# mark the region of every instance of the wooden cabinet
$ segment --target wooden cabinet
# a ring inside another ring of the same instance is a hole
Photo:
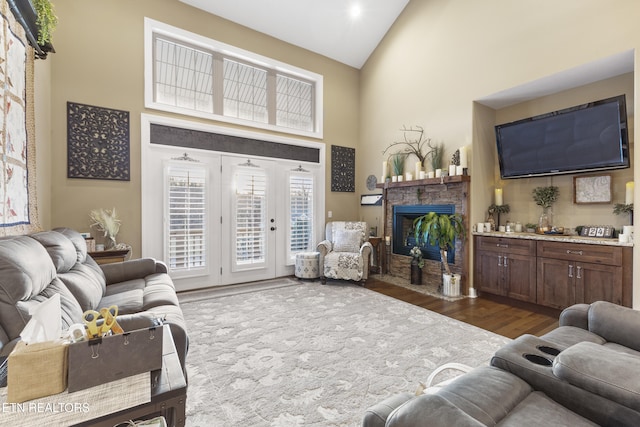
[[[515,237],[506,237],[482,236],[476,235],[475,239],[474,276],[474,285],[479,291],[555,308],[562,309],[576,303],[589,303],[602,300],[630,307],[632,303],[632,247],[611,245],[575,243],[562,241],[523,239]]]
[[[600,300],[608,301],[622,305],[631,305],[630,295],[631,288],[630,273],[624,270],[631,267],[623,263],[625,250],[632,250],[628,248],[614,246],[579,244],[560,242],[540,241],[538,245],[537,258],[537,302],[542,305],[558,308],[564,308],[576,303],[590,303]],[[625,275],[629,274],[628,285],[625,291]],[[625,293],[628,293],[628,301],[625,301]]]
[[[476,236],[475,245],[475,259],[474,286],[480,291],[530,302],[536,302],[536,264],[535,260],[536,248],[536,241],[514,239],[498,237]]]

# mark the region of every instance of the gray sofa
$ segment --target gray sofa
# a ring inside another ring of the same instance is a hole
[[[173,283],[164,264],[150,258],[131,260],[119,263],[99,265],[88,255],[85,240],[78,232],[66,227],[28,235],[0,238],[0,355],[7,355],[13,348],[30,317],[29,313],[31,309],[57,293],[61,300],[63,330],[75,323],[82,323],[82,314],[86,310],[118,305],[118,323],[126,331],[152,326],[159,317],[169,326],[184,370],[188,341],[186,326]]]
[[[363,420],[363,427],[453,426],[517,426],[540,425],[588,426],[592,425],[615,426],[640,426],[640,317],[640,312],[606,302],[597,302],[590,305],[580,304],[567,308],[560,316],[559,327],[541,337],[523,335],[497,351],[488,366],[477,368],[431,394],[417,396],[409,393],[393,396],[368,409]]]

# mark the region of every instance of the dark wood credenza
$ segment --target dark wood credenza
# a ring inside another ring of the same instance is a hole
[[[630,307],[632,303],[632,265],[633,247],[628,245],[602,244],[594,240],[593,244],[585,243],[584,238],[575,243],[567,239],[549,239],[521,238],[503,233],[491,233],[491,235],[474,235],[474,285],[479,293],[489,293],[557,309],[562,309],[576,303],[588,303],[603,300]]]

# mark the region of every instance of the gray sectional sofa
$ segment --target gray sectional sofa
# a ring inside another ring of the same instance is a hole
[[[187,329],[172,281],[164,264],[150,258],[131,260],[119,263],[99,265],[88,255],[85,239],[77,232],[67,227],[28,235],[0,238],[0,355],[7,355],[15,345],[21,332],[30,318],[30,310],[56,293],[60,295],[62,312],[62,326],[64,330],[74,323],[82,323],[82,315],[85,310],[91,309],[95,310],[113,305],[118,305],[118,322],[126,332],[152,326],[157,319],[162,319],[169,325],[183,369],[188,346]]]
[[[416,395],[408,393],[393,396],[368,409],[364,416],[363,427],[455,426],[526,426],[543,425],[566,426],[640,426],[640,312],[606,302],[597,302],[592,304],[578,304],[564,310],[560,316],[559,327],[540,337],[524,335],[514,340],[496,352],[489,366],[481,367],[461,376],[431,394]]]

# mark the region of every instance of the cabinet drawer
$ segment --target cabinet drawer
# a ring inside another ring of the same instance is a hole
[[[478,250],[494,252],[507,252],[522,255],[536,255],[536,242],[532,240],[510,238],[498,237],[478,236],[476,242],[476,246],[475,250]]]
[[[561,242],[539,241],[537,244],[537,253],[538,257],[552,258],[573,261],[579,261],[598,264],[619,266],[622,265],[622,247],[602,245],[581,244]]]

